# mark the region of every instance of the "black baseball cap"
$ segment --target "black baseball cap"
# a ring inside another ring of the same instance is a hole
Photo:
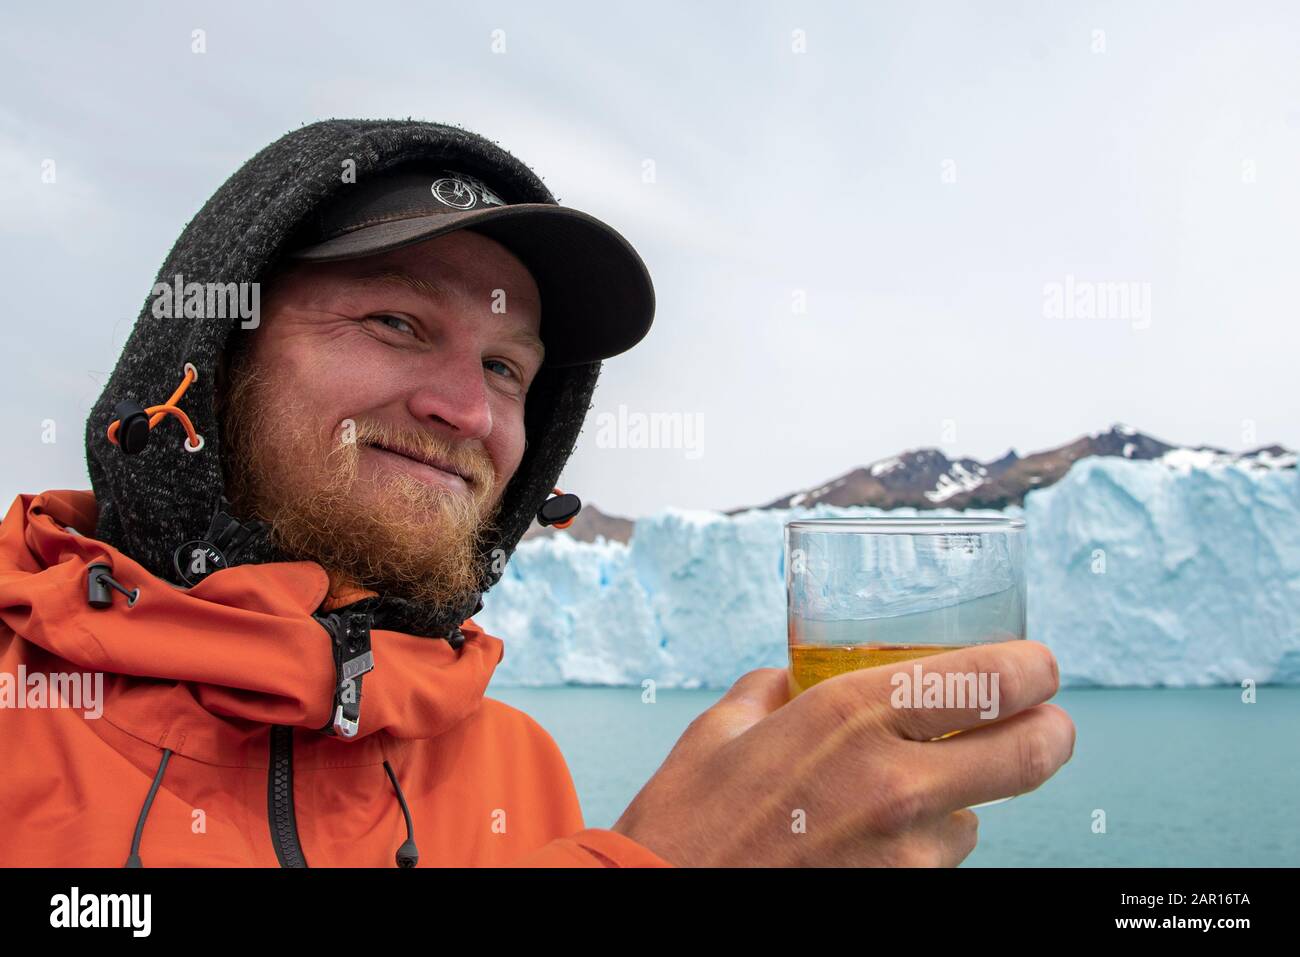
[[[320,207],[301,228],[289,257],[300,261],[323,262],[370,256],[418,243],[467,227],[504,245],[528,268],[538,287],[541,300],[540,335],[546,348],[545,366],[570,366],[608,358],[628,350],[644,337],[652,324],[655,303],[653,285],[646,266],[628,241],[610,226],[579,210],[549,203],[515,202],[474,174],[449,168],[397,169],[345,188],[340,196]]]

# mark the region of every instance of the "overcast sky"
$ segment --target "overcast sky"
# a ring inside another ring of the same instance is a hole
[[[1297,229],[1300,213],[1300,5],[1237,3],[1131,3],[647,3],[616,12],[609,3],[213,4],[24,4],[8,11],[0,45],[0,234],[5,294],[0,391],[0,495],[87,485],[81,425],[173,240],[210,194],[251,154],[291,128],[327,117],[411,117],[461,124],[499,142],[534,168],[563,202],[607,220],[639,249],[657,285],[657,323],[640,347],[607,363],[585,433],[561,483],[608,512],[637,516],[667,505],[721,509],[766,501],[908,448],[931,446],[983,458],[1052,446],[1120,420],[1170,441],[1224,445],[1299,444]],[[1102,290],[1116,282],[1137,294],[1120,318],[1056,318],[1050,290]],[[616,428],[621,405],[625,424],[655,412],[691,426],[675,449],[632,448],[637,433]],[[57,183],[41,183],[45,159],[56,161]],[[206,53],[192,53],[193,30],[205,30]],[[55,420],[56,442],[41,442],[44,420]]]

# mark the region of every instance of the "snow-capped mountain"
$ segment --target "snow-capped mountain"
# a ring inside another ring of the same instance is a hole
[[[1189,447],[1167,443],[1119,423],[1107,431],[1083,436],[1065,445],[1020,457],[1013,449],[996,460],[982,463],[972,458],[950,459],[938,448],[912,450],[854,469],[824,484],[786,495],[757,508],[768,509],[803,508],[819,505],[930,509],[1001,508],[1022,504],[1028,491],[1050,486],[1062,479],[1076,461],[1093,456],[1158,462],[1177,471],[1231,464],[1260,469],[1296,468],[1296,453],[1276,444],[1237,454],[1207,446]],[[610,541],[628,542],[635,525],[634,521],[606,514],[588,503],[565,535],[587,543],[602,537]],[[533,524],[524,538],[554,535],[556,531]],[[727,509],[726,516],[748,511],[751,507]]]
[[[1157,460],[1172,468],[1182,469],[1234,463],[1258,468],[1295,468],[1296,454],[1276,444],[1237,454],[1210,447],[1183,447],[1164,442],[1119,423],[1107,431],[1083,436],[1065,445],[1020,457],[1013,449],[997,460],[983,463],[971,458],[949,459],[940,449],[916,449],[855,469],[822,485],[786,495],[759,507],[770,508],[805,507],[820,504],[843,506],[866,505],[884,508],[1003,508],[1009,505],[1022,505],[1027,491],[1050,486],[1061,479],[1078,460],[1092,456],[1117,457],[1138,460]],[[733,509],[729,515],[746,509]]]

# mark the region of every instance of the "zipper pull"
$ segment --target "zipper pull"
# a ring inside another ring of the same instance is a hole
[[[333,699],[332,720],[320,731],[347,738],[355,737],[359,730],[362,682],[362,676],[374,669],[374,659],[371,646],[370,615],[360,612],[315,616],[330,636],[336,672],[336,682]]]

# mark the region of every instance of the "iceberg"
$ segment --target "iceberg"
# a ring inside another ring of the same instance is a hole
[[[1050,646],[1060,662],[1063,686],[1181,687],[1238,684],[1300,684],[1300,484],[1294,469],[1260,469],[1233,462],[1134,461],[1116,457],[1083,458],[1055,485],[1028,493],[1024,507],[997,512],[818,506],[726,514],[669,508],[637,522],[631,541],[583,543],[561,535],[521,543],[475,621],[506,644],[494,681],[507,685],[654,685],[663,688],[727,688],[746,670],[787,665],[783,528],[789,519],[873,515],[1010,514],[1026,519],[1029,637]]]

